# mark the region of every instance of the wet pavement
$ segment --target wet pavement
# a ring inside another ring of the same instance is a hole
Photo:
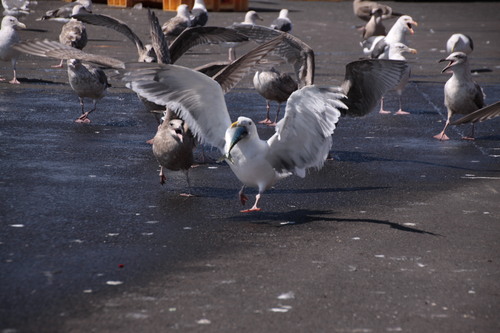
[[[242,215],[237,195],[240,185],[226,164],[203,163],[191,171],[193,198],[178,196],[187,189],[183,174],[170,172],[166,186],[159,185],[158,165],[146,140],[155,135],[156,123],[133,94],[114,79],[106,97],[100,101],[89,125],[73,123],[80,111],[77,97],[68,86],[66,70],[49,68],[58,61],[23,55],[18,64],[19,87],[0,82],[0,210],[0,332],[171,332],[498,332],[500,304],[500,117],[477,125],[477,141],[460,141],[468,126],[450,128],[451,141],[440,142],[432,138],[444,125],[443,85],[450,75],[441,73],[445,41],[453,32],[466,32],[474,39],[475,49],[471,57],[472,67],[481,71],[474,78],[485,89],[487,105],[500,98],[500,38],[499,3],[432,3],[386,2],[398,11],[410,14],[419,24],[409,42],[419,53],[409,57],[413,76],[403,96],[408,116],[380,115],[375,112],[361,119],[343,119],[333,137],[332,157],[320,171],[311,171],[306,178],[288,177],[263,195],[261,212]],[[316,84],[337,85],[343,78],[345,64],[360,57],[359,34],[353,27],[362,22],[352,14],[351,2],[250,1],[250,7],[259,11],[268,25],[282,7],[289,8],[295,34],[316,50]],[[88,52],[112,55],[123,60],[135,60],[135,47],[114,31],[89,26]],[[233,118],[242,113],[257,119],[265,116],[265,101],[253,90],[249,76],[225,97]],[[39,1],[36,13],[23,20],[31,30],[21,32],[22,39],[43,38],[57,39],[61,23],[34,21],[46,10],[63,4],[59,1]],[[146,11],[110,8],[96,3],[94,11],[117,17],[133,26],[140,36],[146,36]],[[225,48],[199,46],[178,62],[191,67],[225,57]],[[243,19],[243,13],[210,13],[210,24],[224,26]],[[397,97],[391,93],[386,100],[390,110],[397,110]],[[1,75],[11,78],[10,64],[1,62]],[[162,23],[174,13],[157,11]],[[274,130],[262,126],[261,137],[269,137]],[[218,158],[213,149],[207,155]]]

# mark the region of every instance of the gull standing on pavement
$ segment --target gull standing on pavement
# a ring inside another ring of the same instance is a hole
[[[448,65],[441,71],[443,73],[451,69],[452,73],[451,78],[445,83],[444,90],[445,99],[444,103],[447,109],[447,119],[442,132],[433,137],[440,140],[449,140],[449,138],[445,133],[451,119],[454,114],[462,114],[466,115],[484,107],[484,95],[480,86],[473,80],[467,56],[464,52],[454,52],[446,58],[440,60],[440,62],[449,61]],[[472,122],[471,135],[463,137],[463,139],[474,140],[474,124]]]
[[[25,29],[26,25],[18,21],[18,19],[12,16],[6,16],[1,20],[0,37],[0,59],[4,61],[10,61],[12,66],[13,74],[13,79],[9,83],[13,84],[17,84],[21,83],[17,80],[17,76],[16,69],[17,59],[19,55],[19,51],[12,48],[12,46],[20,41],[17,31],[17,29]],[[4,81],[6,79],[0,78],[0,81]]]

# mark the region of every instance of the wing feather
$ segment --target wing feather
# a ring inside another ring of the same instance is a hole
[[[226,130],[231,124],[221,87],[217,82],[205,75],[188,68],[174,65],[168,65],[140,63],[126,64],[127,69],[122,73],[122,78],[130,89],[149,101],[172,109],[181,116],[198,139],[220,149],[222,152],[225,143],[224,138]]]
[[[480,122],[500,116],[500,101],[499,101],[473,112],[468,115],[461,118],[451,123],[451,125],[458,125],[467,123],[471,122],[472,123]]]
[[[276,132],[268,141],[270,149],[267,159],[278,172],[292,172],[304,178],[306,168],[321,168],[328,154],[332,144],[332,135],[340,116],[339,110],[347,107],[341,102],[341,98],[346,97],[336,88],[319,88],[313,85],[304,87],[294,92],[288,99],[284,118],[276,125]]]
[[[380,59],[370,59],[368,60],[361,60],[352,62],[346,65],[346,70],[345,79],[342,85],[343,92],[347,95],[347,99],[343,101],[349,108],[341,113],[351,116],[363,116],[369,113],[377,104],[385,93],[396,86],[400,81],[404,73],[408,66],[405,61]]]
[[[17,50],[25,53],[42,57],[46,57],[58,59],[77,59],[113,68],[124,68],[125,64],[121,61],[110,57],[100,55],[96,55],[84,52],[78,49],[60,43],[55,41],[45,40],[35,40],[33,41],[23,41],[12,46]]]

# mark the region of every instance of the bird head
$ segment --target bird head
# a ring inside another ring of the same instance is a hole
[[[228,131],[230,134],[228,138],[229,140],[229,148],[227,152],[229,154],[235,145],[239,142],[253,133],[257,131],[254,122],[250,118],[244,117],[239,117],[237,121],[232,123]]]
[[[19,22],[17,18],[13,16],[7,15],[2,19],[1,26],[2,28],[6,27],[10,27],[16,30],[19,29],[26,29],[26,25],[24,23],[20,22]]]
[[[263,19],[259,16],[257,12],[253,10],[246,12],[244,23],[243,21],[243,23],[256,25],[255,24],[257,19],[263,21]]]
[[[467,56],[465,53],[461,52],[454,52],[447,57],[443,59],[440,59],[439,62],[443,62],[448,61],[448,65],[444,68],[443,67],[442,73],[443,73],[449,69],[454,69],[452,68],[456,66],[467,62]]]
[[[409,47],[407,45],[398,42],[398,43],[391,44],[389,50],[390,54],[398,54],[402,55],[406,53],[417,54],[417,50]]]
[[[83,65],[79,59],[69,59],[68,58],[67,63],[68,68],[73,68],[73,69]]]
[[[182,4],[177,7],[177,16],[186,17],[190,18],[189,17],[189,8],[186,4]]]
[[[184,128],[184,121],[180,119],[170,119],[172,120],[168,120],[168,126],[170,134],[181,142],[183,142],[184,134],[185,133]]]
[[[398,20],[399,23],[404,25],[408,30],[411,33],[409,34],[414,34],[413,26],[414,27],[418,26],[418,23],[412,19],[412,17],[408,15],[402,15]]]

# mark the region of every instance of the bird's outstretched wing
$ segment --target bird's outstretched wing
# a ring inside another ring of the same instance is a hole
[[[225,143],[224,138],[226,130],[231,124],[221,87],[217,82],[205,75],[188,68],[174,65],[151,64],[145,63],[131,63],[126,65],[127,69],[123,71],[122,78],[130,89],[149,101],[172,109],[181,116],[198,139],[220,149],[222,152]]]
[[[237,31],[247,36],[251,39],[259,43],[262,43],[283,34],[284,36],[283,42],[277,46],[273,52],[283,58],[289,63],[293,65],[299,82],[299,86],[312,85],[314,82],[314,77],[315,65],[313,49],[301,40],[293,35],[270,28],[258,25],[238,24],[231,26]]]
[[[100,65],[113,68],[124,68],[125,63],[119,60],[105,56],[87,53],[73,47],[65,45],[55,41],[45,40],[37,40],[31,41],[23,41],[13,46],[16,50],[29,54],[42,57],[46,57],[58,59],[78,59],[83,61],[90,62]]]
[[[198,27],[186,28],[172,43],[169,47],[172,64],[176,62],[185,52],[196,45],[207,44],[212,44],[226,42],[241,42],[248,41],[248,37],[232,29],[220,27],[212,27]]]
[[[342,89],[347,98],[343,101],[349,108],[341,113],[344,115],[355,116],[363,116],[372,111],[385,93],[396,86],[401,79],[404,72],[408,65],[405,61],[393,60],[371,59],[367,60],[361,60],[352,62],[346,65],[346,70],[344,82],[342,84]]]
[[[292,172],[301,177],[305,177],[305,169],[314,167],[318,169],[322,167],[331,147],[332,141],[332,135],[340,115],[339,109],[347,108],[340,100],[345,96],[336,88],[319,88],[313,85],[304,87],[294,92],[288,99],[284,118],[276,125],[276,132],[268,141],[270,149],[267,159],[276,170],[281,173]]]
[[[259,45],[224,68],[215,75],[213,77],[221,86],[225,94],[234,87],[256,64],[279,44],[283,41],[283,36],[281,35],[265,43]]]
[[[156,15],[152,10],[148,10],[148,18],[150,27],[150,31],[151,43],[157,58],[158,63],[168,64],[172,63],[170,55],[169,47],[168,42],[162,31],[162,29],[158,19]]]
[[[100,14],[86,14],[78,14],[71,16],[80,21],[88,24],[106,27],[114,30],[124,35],[135,44],[139,54],[144,53],[145,48],[141,40],[127,24],[119,20],[109,16]]]
[[[468,123],[473,123],[480,122],[500,116],[500,100],[490,105],[480,109],[451,123],[451,125],[458,125]]]

